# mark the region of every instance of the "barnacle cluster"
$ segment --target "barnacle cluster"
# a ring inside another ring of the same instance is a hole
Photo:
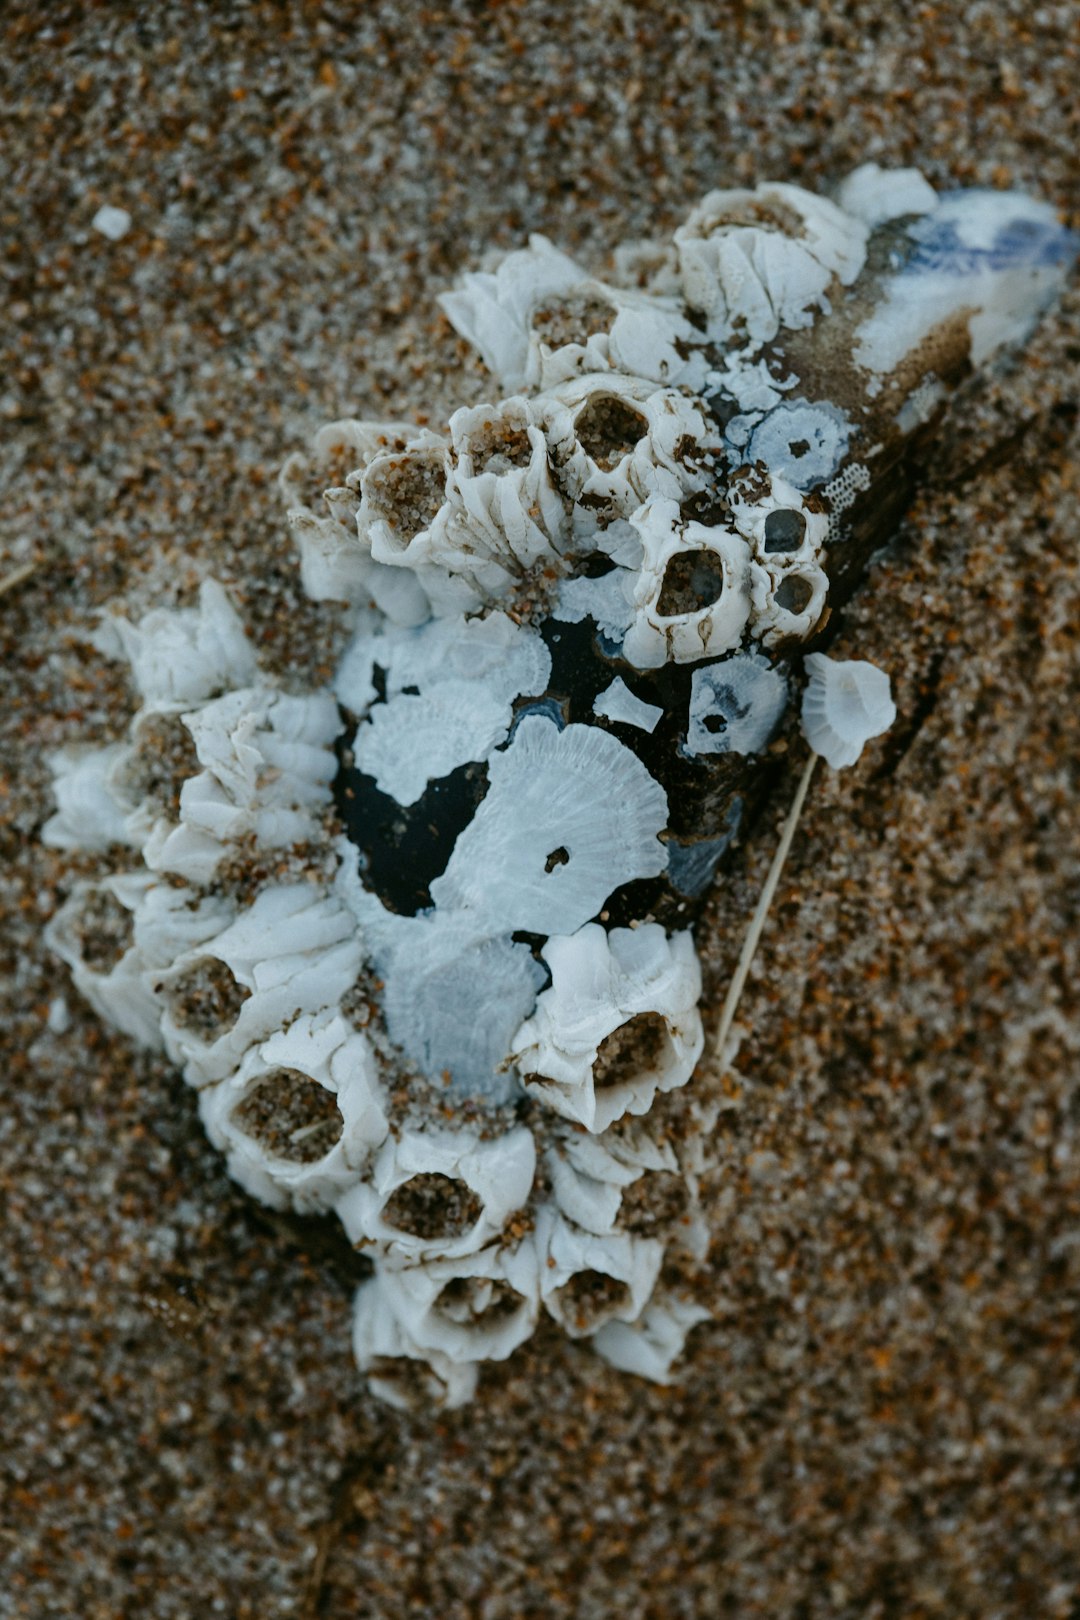
[[[355,1350],[374,1390],[391,1400],[469,1398],[482,1361],[507,1357],[546,1313],[618,1367],[663,1380],[702,1309],[689,1284],[709,1241],[697,1199],[712,1117],[703,1101],[672,1111],[704,1048],[692,917],[753,791],[754,772],[801,680],[801,659],[881,538],[872,492],[906,462],[971,363],[1022,332],[1061,280],[1072,246],[1042,204],[975,192],[941,200],[918,175],[884,176],[870,166],[849,179],[836,203],[784,184],[709,195],[666,245],[623,249],[614,282],[595,280],[541,237],[443,298],[446,314],[483,355],[502,396],[455,412],[442,433],[404,423],[332,422],[281,478],[309,596],[348,604],[353,635],[330,689],[296,696],[262,671],[226,592],[206,580],[197,605],[132,622],[115,613],[96,632],[100,651],[127,658],[142,702],[125,743],[69,750],[55,760],[57,810],[45,836],[60,847],[138,852],[134,868],[77,884],[51,926],[51,940],[99,1012],[137,1040],[161,1045],[199,1091],[201,1118],[236,1179],[265,1203],[302,1212],[332,1210],[375,1267],[355,1301]],[[838,764],[883,722],[888,699],[868,676],[831,676],[819,662],[809,726]]]

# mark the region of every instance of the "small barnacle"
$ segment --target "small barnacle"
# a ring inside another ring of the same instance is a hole
[[[286,1029],[248,1052],[234,1075],[200,1091],[200,1114],[211,1141],[226,1154],[230,1175],[257,1198],[274,1208],[292,1207],[300,1212],[326,1210],[357,1180],[371,1153],[385,1139],[388,1129],[374,1054],[366,1037],[348,1026],[338,1014],[325,1013],[317,1017],[300,1017]]]
[[[130,733],[130,748],[114,778],[116,796],[140,812],[147,833],[155,814],[165,815],[173,822],[179,819],[180,794],[186,780],[198,772],[199,762],[190,730],[181,713],[172,707],[166,708],[149,705],[135,718]]]
[[[374,1244],[401,1263],[475,1254],[500,1235],[509,1218],[528,1201],[535,1170],[535,1143],[529,1130],[520,1127],[486,1143],[470,1130],[406,1130],[386,1141],[366,1176],[342,1196],[336,1207],[351,1242]]]
[[[513,1247],[491,1246],[467,1256],[442,1258],[383,1272],[378,1306],[394,1320],[404,1339],[419,1351],[458,1366],[505,1358],[533,1333],[539,1314],[539,1260],[534,1242],[528,1238]]]
[[[761,185],[754,191],[713,191],[704,198],[674,235],[682,289],[688,305],[706,315],[710,337],[730,339],[738,333],[752,350],[773,338],[781,327],[799,328],[811,325],[834,278],[846,286],[856,279],[866,258],[867,226],[827,200],[790,185]]]
[[[152,610],[135,626],[122,615],[108,615],[96,633],[95,644],[104,652],[127,659],[138,691],[148,703],[190,704],[202,701],[220,692],[249,684],[256,670],[254,650],[223,587],[214,580],[205,580],[200,588],[198,606],[174,611]]]
[[[540,1257],[540,1298],[543,1306],[573,1338],[591,1334],[610,1321],[632,1321],[640,1315],[655,1285],[663,1258],[663,1245],[655,1239],[617,1232],[598,1235],[574,1227],[561,1216],[545,1212],[545,1219],[538,1225],[537,1240]]]
[[[816,562],[771,558],[766,562],[753,561],[750,566],[751,623],[755,638],[768,648],[794,639],[806,640],[820,624],[830,588],[826,570]]]
[[[732,528],[707,528],[695,522],[683,524],[675,501],[656,498],[645,505],[631,520],[641,539],[645,551],[634,597],[634,618],[621,644],[624,657],[638,669],[655,669],[670,661],[685,663],[724,653],[739,644],[750,613],[749,575],[750,555],[746,541]]]
[[[364,470],[360,481],[361,501],[357,517],[359,535],[376,562],[397,566],[425,560],[430,546],[430,529],[445,503],[449,461],[447,445],[437,436],[422,429],[404,450],[386,452],[374,458]]]
[[[171,958],[220,929],[229,908],[222,901],[156,883],[151,873],[120,873],[95,882],[79,882],[46,929],[46,941],[71,968],[74,983],[98,1013],[143,1045],[159,1048],[163,1042],[158,1004],[152,989],[159,969]]]
[[[91,971],[104,976],[114,969],[132,946],[134,937],[134,924],[131,910],[120,902],[112,888],[92,885],[84,891],[83,902],[71,922],[71,935],[78,943],[80,958]]]
[[[298,1013],[314,1014],[340,1001],[356,981],[364,957],[353,919],[341,903],[307,882],[267,887],[215,937],[203,939],[191,951],[179,953],[174,964],[156,980],[155,988],[163,1001],[162,1032],[167,1051],[183,1068],[189,1083],[198,1086],[225,1078],[239,1063],[247,1050],[287,1026]]]
[[[657,923],[609,932],[591,922],[569,937],[550,937],[541,952],[553,975],[551,986],[540,994],[534,1014],[515,1036],[512,1050],[526,1078],[526,1089],[564,1116],[600,1133],[626,1113],[642,1114],[650,1107],[656,1094],[687,1083],[704,1043],[697,1006],[701,974],[689,934],[668,936]]]
[[[673,1364],[683,1351],[687,1336],[693,1327],[709,1319],[711,1314],[704,1306],[666,1290],[658,1290],[634,1323],[612,1321],[602,1326],[593,1338],[593,1347],[602,1358],[617,1369],[663,1384],[669,1381]]]
[[[555,1143],[546,1160],[554,1204],[572,1225],[601,1236],[620,1228],[655,1235],[661,1219],[657,1218],[649,1231],[635,1220],[635,1210],[658,1207],[649,1189],[670,1181],[687,1191],[671,1144],[655,1141],[648,1131],[646,1122],[625,1118],[599,1135],[570,1133]],[[674,1209],[674,1193],[665,1202]]]
[[[613,392],[605,392],[598,388],[590,394],[574,416],[574,427],[580,446],[595,470],[610,473],[632,454],[648,431],[648,422],[642,412]]]

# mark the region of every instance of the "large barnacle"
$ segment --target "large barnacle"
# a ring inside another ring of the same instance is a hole
[[[97,1010],[138,1041],[161,1045],[199,1090],[201,1117],[233,1176],[265,1203],[302,1211],[332,1209],[375,1268],[356,1298],[353,1345],[374,1392],[392,1401],[469,1399],[481,1362],[508,1357],[546,1314],[620,1368],[663,1381],[704,1308],[693,1296],[694,1267],[709,1247],[697,1182],[709,1161],[708,1112],[691,1106],[667,1129],[704,1046],[694,916],[746,808],[763,792],[765,755],[807,670],[803,724],[812,747],[840,767],[892,717],[887,680],[863,661],[835,664],[822,654],[831,617],[887,535],[954,388],[1003,343],[1020,340],[1061,284],[1077,248],[1046,206],[1012,193],[961,192],[940,199],[914,170],[890,177],[867,165],[830,201],[784,184],[710,193],[675,233],[671,251],[638,256],[644,287],[598,281],[541,237],[442,298],[446,313],[493,373],[492,398],[454,413],[440,432],[397,422],[335,421],[281,475],[308,595],[345,604],[352,635],[329,689],[297,694],[264,673],[226,592],[206,580],[197,606],[132,622],[116,613],[95,634],[101,652],[127,658],[142,705],[124,741],[55,758],[57,812],[44,833],[53,845],[121,855],[123,869],[78,882],[51,926],[50,939]]]

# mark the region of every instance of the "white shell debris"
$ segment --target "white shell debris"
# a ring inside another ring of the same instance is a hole
[[[128,210],[104,203],[97,211],[91,221],[91,227],[111,241],[117,241],[123,238],[131,228],[132,216]]]
[[[964,320],[971,337],[970,363],[977,366],[1002,345],[1020,342],[1030,331],[1038,315],[1061,284],[1063,262],[1060,227],[1052,206],[1012,192],[970,190],[948,194],[911,227],[919,247],[888,281],[883,300],[856,333],[855,359],[870,372],[885,376],[943,321]]]
[[[496,392],[434,427],[346,418],[326,424],[279,477],[308,597],[338,604],[349,641],[330,688],[297,694],[265,671],[223,586],[206,579],[193,606],[105,617],[89,638],[102,654],[126,659],[139,703],[124,741],[67,747],[52,758],[56,804],[44,841],[137,868],[75,883],[46,935],[100,1015],[180,1065],[232,1176],[273,1207],[334,1212],[375,1270],[355,1297],[354,1352],[374,1394],[398,1406],[469,1401],[482,1363],[508,1357],[546,1313],[616,1367],[664,1383],[691,1327],[706,1316],[693,1276],[711,1240],[699,1185],[714,1161],[717,1108],[689,1085],[703,1046],[700,969],[688,923],[739,825],[753,767],[781,724],[802,647],[825,626],[831,578],[850,584],[859,568],[871,484],[936,417],[967,360],[1023,334],[1064,278],[1076,245],[1045,206],[1014,194],[970,192],[939,198],[919,173],[863,165],[830,202],[789,184],[709,193],[667,244],[624,244],[604,282],[538,236],[442,296],[447,316],[489,365]],[[811,653],[802,719],[808,740],[833,766],[849,765],[896,714],[881,670]],[[132,224],[126,210],[102,207],[92,228],[117,241]]]
[[[836,660],[818,652],[805,658],[809,680],[802,702],[802,729],[809,745],[835,769],[851,766],[857,762],[867,741],[889,729],[895,720],[897,711],[891,697],[889,676],[870,662],[858,660]]]
[[[426,625],[377,637],[363,636],[349,650],[335,684],[339,697],[356,714],[367,717],[356,733],[352,749],[359,769],[375,778],[379,788],[405,806],[415,802],[430,783],[469,761],[484,761],[509,732],[515,699],[544,692],[550,673],[551,657],[539,634],[495,611],[483,619],[429,621]],[[375,664],[385,670],[385,701],[372,708],[375,691],[370,675]],[[402,737],[409,737],[409,747],[402,748]]]
[[[424,1073],[441,1076],[455,1094],[482,1097],[493,1103],[507,1098],[515,1087],[504,1065],[514,1033],[533,1007],[543,974],[525,944],[506,935],[490,938],[469,917],[451,911],[402,921],[389,950],[379,956],[384,980],[384,1007],[388,1034]]]
[[[626,685],[620,676],[594,700],[593,712],[599,716],[620,724],[629,725],[642,729],[651,734],[655,729],[664,712],[660,706],[648,703],[635,696]]]
[[[872,162],[860,166],[842,183],[838,195],[838,202],[844,211],[859,218],[871,229],[890,220],[931,212],[937,205],[937,194],[917,169],[882,170],[878,164]]]

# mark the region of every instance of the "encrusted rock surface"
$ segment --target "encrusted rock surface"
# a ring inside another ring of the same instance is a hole
[[[332,10],[164,9],[148,22],[41,6],[5,20],[8,333],[1,341],[5,573],[33,558],[39,571],[3,598],[5,1044],[1,1614],[297,1614],[446,1615],[1070,1615],[1080,1578],[1075,1532],[1077,1117],[1077,671],[1077,293],[1010,370],[972,395],[939,447],[933,484],[853,608],[835,650],[888,668],[900,718],[850,774],[819,777],[739,1019],[749,1031],[719,1095],[724,1164],[709,1182],[714,1323],[697,1328],[680,1384],[663,1391],[617,1374],[550,1330],[484,1378],[479,1405],[457,1416],[406,1418],[360,1401],[341,1307],[357,1263],[314,1229],[273,1225],[229,1185],[173,1072],[107,1036],[39,946],[41,925],[84,868],[34,839],[50,808],[45,753],[68,742],[121,737],[131,709],[121,676],[82,642],[95,608],[123,593],[134,611],[191,600],[205,571],[247,596],[262,653],[306,686],[327,679],[340,645],[335,613],[299,596],[288,536],[267,522],[280,452],[329,416],[449,410],[484,381],[437,311],[435,295],[483,252],[539,229],[598,269],[615,242],[673,225],[709,186],[785,177],[823,186],[865,159],[922,166],[934,183],[1018,185],[1076,214],[1076,7],[941,8],[892,22],[868,8],[584,12],[552,35],[544,7]],[[793,783],[788,772],[701,936],[713,985],[723,991]],[[106,204],[132,216],[121,236],[93,221]]]

